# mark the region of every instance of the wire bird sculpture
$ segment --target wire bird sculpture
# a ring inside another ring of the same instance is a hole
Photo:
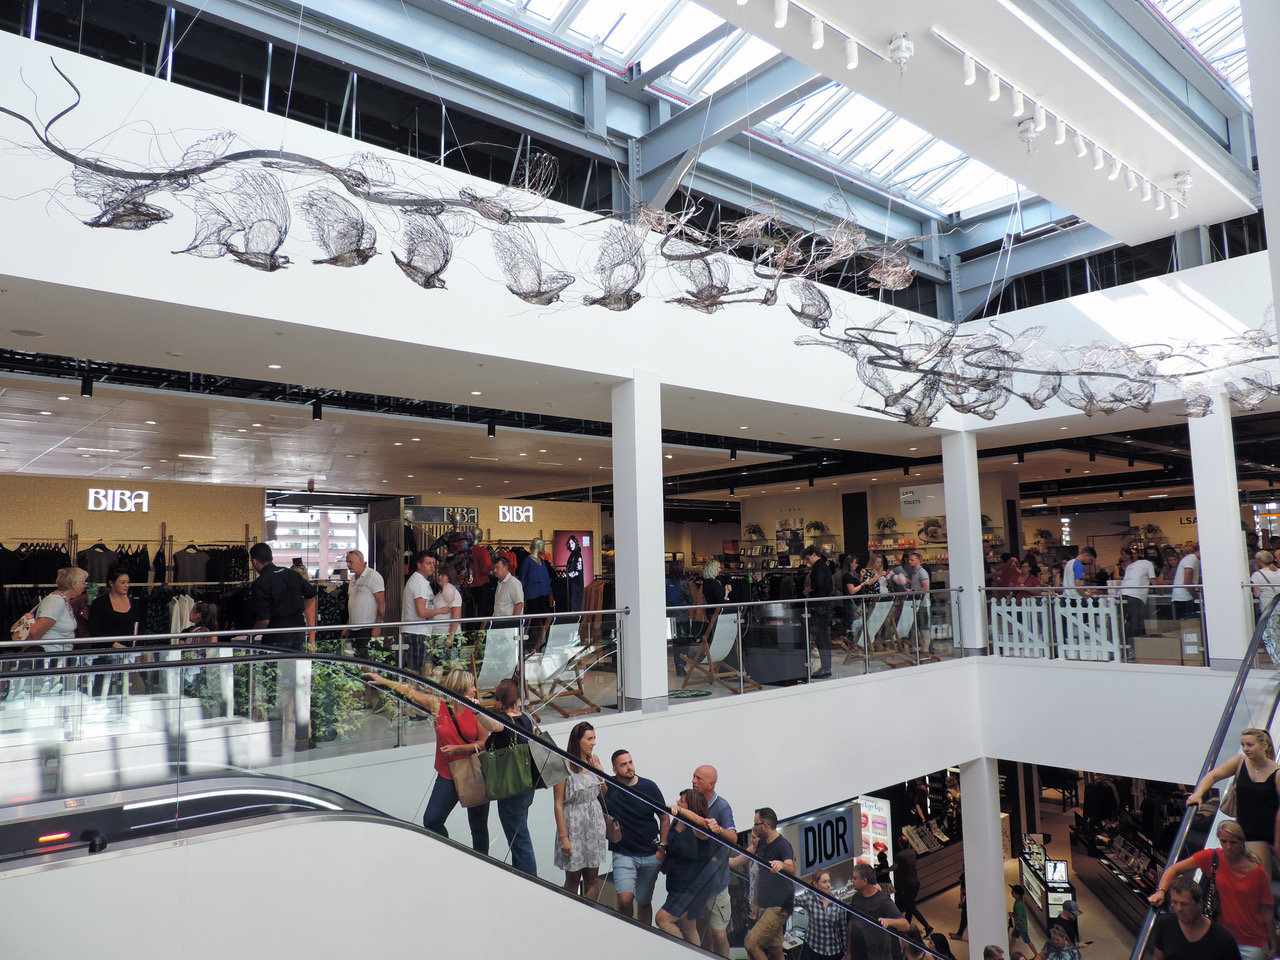
[[[545,306],[560,300],[562,291],[577,280],[572,274],[547,271],[530,234],[520,228],[496,233],[492,236],[492,245],[501,270],[507,282],[507,289],[521,299],[535,305]]]
[[[594,269],[602,294],[598,296],[583,296],[583,303],[589,306],[598,305],[613,311],[623,311],[631,309],[643,296],[634,289],[644,277],[646,273],[643,234],[634,228],[615,223],[607,233],[600,246]]]
[[[1212,384],[1220,381],[1231,402],[1248,411],[1280,392],[1268,368],[1277,366],[1277,335],[1274,305],[1267,308],[1261,326],[1211,345],[1175,342],[1136,345],[1097,341],[1064,347],[1047,341],[1045,327],[1033,327],[1014,333],[994,322],[971,333],[965,327],[889,311],[862,325],[848,325],[839,333],[830,332],[832,312],[824,292],[809,280],[793,283],[800,306],[788,305],[797,319],[817,333],[796,338],[797,345],[819,345],[842,352],[855,360],[859,380],[880,399],[880,406],[860,404],[914,426],[931,426],[945,407],[989,420],[1013,398],[1039,410],[1053,398],[1090,416],[1113,414],[1125,408],[1148,412],[1161,394],[1181,397],[1187,417],[1204,417],[1212,408]]]
[[[313,263],[349,267],[364,265],[376,252],[377,233],[375,227],[363,218],[356,206],[327,187],[321,187],[309,191],[300,203],[303,215],[311,228],[313,239],[327,254],[326,258],[313,260]]]
[[[425,289],[442,289],[446,284],[440,276],[450,263],[453,251],[452,241],[439,216],[431,212],[423,210],[412,210],[405,214],[405,224],[401,236],[405,249],[405,255],[402,259],[393,249],[392,254],[394,262],[408,278]]]

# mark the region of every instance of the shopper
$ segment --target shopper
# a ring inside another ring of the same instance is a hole
[[[346,553],[346,562],[352,577],[348,587],[348,627],[341,632],[343,640],[350,639],[350,647],[356,656],[362,659],[369,658],[370,640],[381,637],[381,624],[385,618],[385,584],[382,576],[366,563],[363,553],[357,549]]]
[[[1188,876],[1177,876],[1169,886],[1169,898],[1172,914],[1157,919],[1153,929],[1151,941],[1154,948],[1154,960],[1241,960],[1241,952],[1231,935],[1224,927],[1205,916],[1203,912],[1203,893],[1199,885]]]
[[[1175,619],[1181,619],[1199,617],[1199,592],[1190,588],[1200,583],[1200,552],[1198,542],[1190,541],[1184,548],[1184,552],[1176,567],[1173,578],[1174,587],[1171,592]]]
[[[676,677],[685,676],[685,662],[683,658],[688,655],[691,633],[691,611],[687,608],[693,604],[692,590],[681,561],[672,561],[666,564],[666,575],[665,590],[671,636],[673,640],[672,651]]]
[[[392,681],[372,672],[366,672],[363,677],[371,683],[391,689],[433,715],[435,722],[436,746],[434,766],[437,775],[423,815],[423,827],[429,831],[447,839],[449,835],[445,823],[459,801],[449,764],[470,754],[480,754],[490,733],[501,730],[502,724],[466,705],[478,703],[475,677],[469,670],[455,669],[446,676],[442,685],[452,693],[452,697],[437,696],[396,681]],[[467,808],[473,850],[487,856],[489,851],[489,802]]]
[[[1266,612],[1268,607],[1276,596],[1280,596],[1280,571],[1272,551],[1262,550],[1255,555],[1257,568],[1250,578],[1253,593],[1257,603],[1259,616]],[[1263,638],[1268,654],[1274,664],[1280,664],[1280,612],[1276,612],[1268,622]]]
[[[1028,913],[1025,901],[1025,888],[1020,884],[1015,884],[1010,887],[1013,898],[1013,904],[1010,915],[1010,953],[1014,952],[1016,943],[1021,940],[1034,952],[1036,948],[1030,938]]]
[[[1244,832],[1248,849],[1269,874],[1272,861],[1272,852],[1277,842],[1277,818],[1280,813],[1280,765],[1276,763],[1274,746],[1267,731],[1259,728],[1248,728],[1240,734],[1241,756],[1229,759],[1204,776],[1186,801],[1187,806],[1201,805],[1207,792],[1217,782],[1233,776],[1237,802],[1236,818]]]
[[[809,644],[817,649],[820,661],[820,670],[812,674],[813,679],[829,678],[832,674],[831,632],[833,579],[830,568],[815,545],[805,546],[802,556],[803,561],[809,568],[803,592],[810,601],[804,605],[807,617]]]
[[[1265,960],[1276,955],[1280,945],[1275,932],[1273,895],[1267,873],[1245,846],[1245,833],[1237,822],[1229,820],[1219,824],[1216,832],[1219,850],[1205,849],[1168,867],[1161,876],[1158,889],[1148,900],[1154,907],[1162,905],[1174,877],[1198,869],[1204,876],[1212,876],[1219,894],[1221,909],[1219,921],[1235,939],[1243,960]]]
[[[725,586],[718,579],[720,568],[719,562],[713,559],[703,567],[701,583],[702,603],[713,608],[702,611],[705,617],[705,624],[700,635],[700,639],[710,640],[723,603],[728,595]]]
[[[493,626],[518,626],[516,622],[500,623],[503,618],[519,617],[524,612],[525,602],[523,589],[520,580],[511,573],[510,559],[505,555],[499,555],[494,562],[493,570],[497,581],[496,585],[493,612],[494,617]]]
[[[1005,552],[1001,556],[1001,564],[994,573],[992,579],[993,593],[996,597],[1013,595],[1009,589],[1021,583],[1021,569],[1013,554]]]
[[[473,544],[470,550],[470,561],[467,575],[470,579],[468,585],[475,603],[476,615],[482,617],[492,616],[494,583],[491,575],[493,564],[488,547],[483,546],[478,530],[474,535]]]
[[[432,603],[432,618],[428,626],[431,636],[431,655],[446,663],[454,662],[458,654],[457,637],[460,625],[457,620],[462,616],[462,597],[456,585],[458,578],[457,570],[451,565],[446,565],[437,572],[437,586]]]
[[[693,772],[692,788],[701,794],[706,802],[708,813],[702,822],[692,821],[721,843],[712,842],[709,848],[710,854],[702,891],[706,901],[704,916],[706,930],[702,931],[701,942],[704,948],[725,958],[729,957],[729,945],[727,931],[730,922],[729,869],[730,847],[736,845],[738,837],[730,804],[716,792],[718,772],[712,765],[702,765]]]
[[[529,553],[520,565],[518,575],[524,595],[525,612],[529,614],[551,614],[554,610],[551,581],[550,565],[544,558],[545,542],[537,537],[529,544]],[[549,618],[529,622],[528,639],[533,650],[541,648]]]
[[[1083,912],[1075,900],[1071,899],[1064,902],[1061,906],[1059,915],[1055,920],[1066,932],[1069,942],[1073,944],[1080,944],[1080,939],[1078,919]]]
[[[569,737],[567,751],[574,759],[570,764],[567,779],[553,786],[555,817],[559,841],[553,860],[555,866],[565,871],[564,889],[595,902],[599,887],[599,868],[606,852],[605,825],[599,800],[607,791],[607,785],[599,773],[600,761],[594,753],[596,734],[593,726],[585,721],[574,725]]]
[[[294,570],[281,568],[274,564],[272,550],[267,543],[256,543],[249,549],[250,562],[257,576],[250,585],[250,608],[255,628],[315,628],[317,592],[315,585]],[[272,728],[273,753],[282,754],[287,732],[283,717],[292,719],[294,749],[299,752],[313,746],[310,727],[311,662],[293,657],[279,659],[277,685],[282,721],[280,729]],[[300,631],[262,635],[259,639],[264,646],[279,648],[297,653],[316,650],[314,634]]]
[[[525,793],[496,801],[500,823],[509,847],[510,862],[513,867],[531,877],[537,877],[536,861],[528,824],[528,812],[534,796],[533,787]],[[496,750],[527,742],[536,733],[532,718],[522,710],[519,683],[514,679],[508,678],[499,682],[493,689],[497,710],[527,736],[523,736],[502,726],[490,734],[485,746],[486,750]]]
[[[129,598],[130,578],[128,570],[121,566],[114,566],[107,572],[106,591],[98,595],[88,607],[90,636],[97,638],[118,638],[131,637],[141,633],[142,607]],[[120,647],[126,645],[117,640],[113,643],[99,645]]]
[[[1151,562],[1144,557],[1140,557],[1130,548],[1124,551],[1129,562],[1125,568],[1119,592],[1122,599],[1126,641],[1131,643],[1133,637],[1145,635],[1145,624],[1149,586],[1156,575]]]
[[[923,926],[926,936],[932,936],[933,928],[919,910],[916,902],[920,887],[917,871],[917,855],[904,835],[898,835],[896,846],[895,861],[891,868],[894,876],[894,900],[902,915],[909,921],[914,917]]]
[[[751,960],[783,960],[782,941],[788,919],[792,911],[794,884],[790,877],[794,877],[796,871],[793,847],[777,830],[777,815],[770,807],[756,809],[753,830],[759,838],[756,856],[770,865],[767,874],[762,867],[756,885],[752,915],[756,921],[745,937],[745,947]]]
[[[808,925],[805,932],[804,948],[798,960],[841,960],[847,948],[848,917],[845,910],[809,889],[798,886],[794,900],[795,907],[803,909],[808,916]],[[831,895],[831,877],[827,870],[817,870],[810,877],[810,885],[825,894]]]
[[[434,593],[430,580],[435,574],[436,558],[426,550],[420,550],[413,554],[412,561],[415,569],[406,582],[403,590],[401,620],[415,626],[402,628],[408,651],[408,669],[421,675],[426,675],[428,660],[427,644],[430,628],[427,622],[433,617]],[[421,626],[416,625],[418,621],[422,622]]]
[[[1016,585],[1019,589],[1013,592],[1013,596],[1019,603],[1026,602],[1032,602],[1043,597],[1044,593],[1039,589],[1042,585],[1040,578],[1040,566],[1033,560],[1023,560],[1019,565],[1019,573]]]
[[[960,914],[959,923],[957,931],[949,935],[951,940],[962,940],[968,923],[967,908],[967,900],[966,879],[965,874],[962,870],[959,880],[960,894],[960,899],[958,907]]]
[[[848,906],[864,920],[854,919],[849,926],[848,955],[851,960],[891,960],[894,954],[893,944],[895,939],[885,931],[891,930],[905,934],[911,925],[900,913],[886,892],[875,883],[875,872],[869,863],[857,862],[852,869],[852,882],[855,892]]]
[[[1090,546],[1082,546],[1074,558],[1064,562],[1061,569],[1061,580],[1062,594],[1064,598],[1079,599],[1084,596],[1077,587],[1085,582],[1086,574],[1086,568],[1096,563],[1097,555],[1096,550]]]
[[[928,936],[929,946],[936,955],[947,960],[956,960],[950,947],[947,936],[941,933],[936,932]]]
[[[660,789],[655,781],[637,776],[633,759],[629,751],[621,749],[614,752],[611,759],[615,780],[629,789],[612,791],[609,799],[610,813],[619,823],[622,835],[620,840],[612,845],[612,873],[618,912],[629,917],[634,914],[641,923],[648,925],[653,921],[652,897],[660,867],[659,850],[666,846],[671,822]]]
[[[677,803],[671,808],[672,828],[668,835],[664,857],[667,897],[656,917],[657,926],[664,932],[697,945],[701,943],[696,922],[701,919],[705,906],[703,887],[705,868],[711,854],[711,842],[706,834],[696,829],[692,824],[705,822],[709,813],[705,797],[697,790],[687,789],[680,793]]]
[[[1080,949],[1075,943],[1071,942],[1065,929],[1061,924],[1055,921],[1049,927],[1049,937],[1036,960],[1082,960]]]
[[[81,568],[72,566],[59,569],[55,583],[56,589],[41,600],[34,611],[35,619],[27,638],[30,643],[40,642],[45,651],[63,651],[72,649],[71,641],[76,637],[77,618],[72,610],[72,602],[84,594],[87,584],[88,572]]]

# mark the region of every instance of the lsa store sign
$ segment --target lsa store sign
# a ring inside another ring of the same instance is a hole
[[[149,512],[149,492],[90,488],[88,492],[88,511],[123,512]]]

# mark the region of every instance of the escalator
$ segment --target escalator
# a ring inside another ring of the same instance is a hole
[[[405,943],[405,936],[421,924],[419,947],[470,956],[514,946],[569,957],[619,950],[631,955],[698,949],[664,934],[385,813],[386,786],[349,773],[350,760],[377,756],[389,768],[404,756],[421,792],[422,759],[434,752],[434,722],[424,703],[473,706],[440,685],[392,667],[345,657],[295,653],[233,643],[185,643],[139,655],[137,650],[0,656],[0,918],[9,955],[47,956],[50,931],[57,930],[59,952],[78,948],[99,956],[104,942],[128,944],[130,956],[223,956],[229,942],[287,956],[325,957]],[[782,875],[809,907],[793,916],[811,924],[824,908],[861,943],[889,942],[899,937],[851,911],[839,897]],[[690,827],[706,854],[680,904],[696,903],[722,862],[736,854],[746,869],[769,870],[769,864]],[[558,746],[532,743],[548,779],[570,759]],[[76,903],[74,929],[58,929],[68,903]],[[212,927],[221,935],[208,943],[191,932]],[[502,715],[487,716],[529,742]],[[910,943],[904,957],[934,955]],[[146,927],[137,926],[137,907],[146,906]],[[394,681],[394,691],[369,681]]]

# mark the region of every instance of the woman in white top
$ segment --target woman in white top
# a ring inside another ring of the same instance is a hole
[[[1250,578],[1254,595],[1258,602],[1260,615],[1265,612],[1272,601],[1280,592],[1280,570],[1272,553],[1266,550],[1255,553],[1258,568]],[[1272,615],[1263,638],[1269,655],[1274,663],[1280,664],[1280,607],[1276,613]]]
[[[456,584],[458,577],[456,568],[447,564],[436,573],[437,587],[433,599],[433,610],[428,627],[430,633],[436,636],[447,635],[444,643],[446,650],[456,650],[455,641],[459,626],[457,620],[462,616],[462,599]],[[438,640],[431,645],[438,650],[440,645]]]
[[[56,581],[56,590],[43,598],[35,611],[35,621],[28,635],[30,642],[53,640],[58,641],[72,641],[75,637],[77,619],[71,607],[71,602],[83,594],[86,588],[88,573],[83,569],[73,566],[60,569]],[[47,651],[71,650],[73,644],[68,643],[41,643]]]

